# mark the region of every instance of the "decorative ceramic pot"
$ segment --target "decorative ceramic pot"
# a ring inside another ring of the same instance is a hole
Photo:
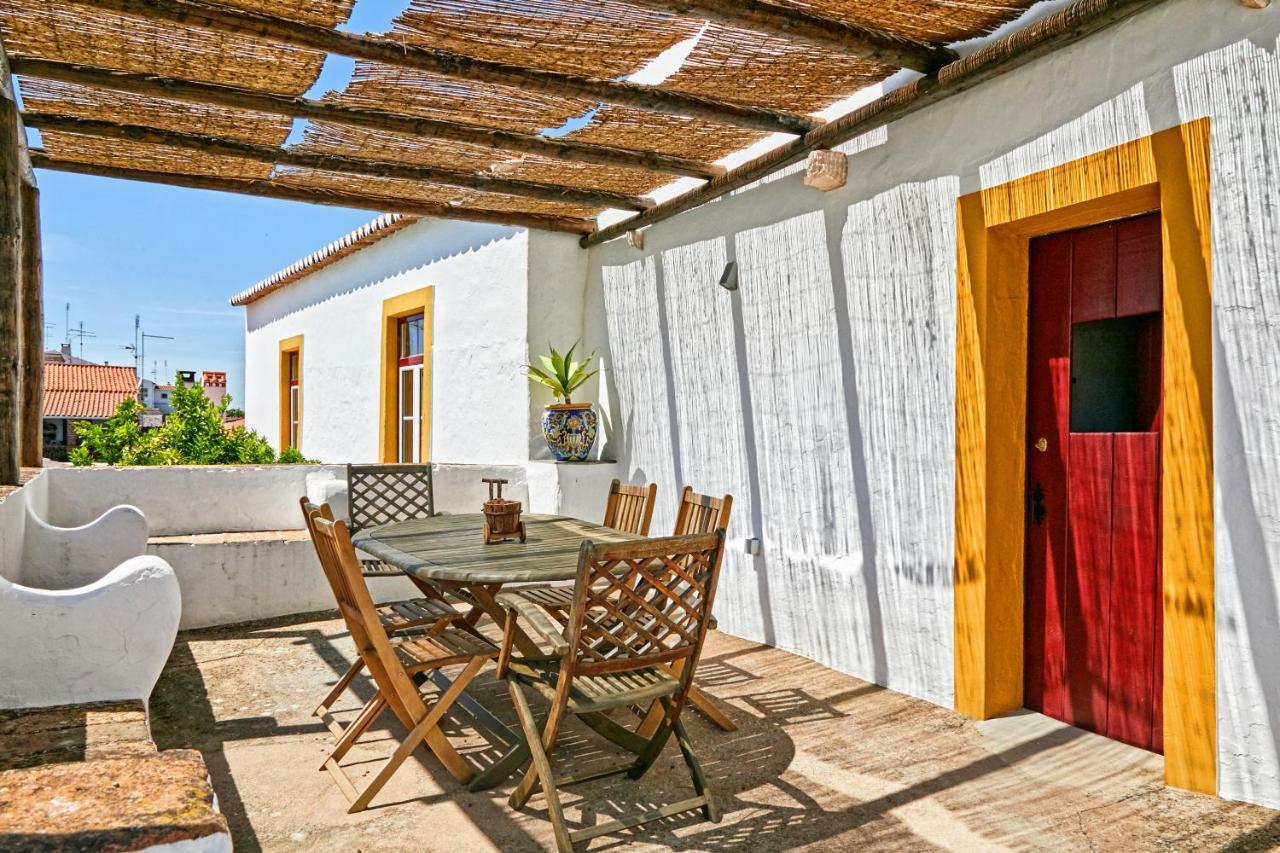
[[[587,458],[596,440],[598,423],[597,416],[590,403],[564,403],[545,406],[542,423],[544,435],[549,447],[559,461],[582,461]]]

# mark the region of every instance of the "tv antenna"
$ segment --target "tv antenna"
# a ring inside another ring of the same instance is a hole
[[[145,349],[147,339],[160,340],[176,340],[171,336],[158,335],[147,333],[141,329],[140,315],[135,314],[135,344],[121,347],[133,353],[135,362],[135,372],[139,381],[145,378]],[[154,380],[154,366],[153,368],[153,382]]]
[[[83,321],[80,321],[77,329],[72,329],[68,328],[68,343],[70,343],[70,338],[75,337],[79,338],[80,357],[83,357],[83,346],[85,337],[92,338],[97,336],[95,332],[85,330]]]

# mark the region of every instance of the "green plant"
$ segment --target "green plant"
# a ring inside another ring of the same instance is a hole
[[[139,425],[140,403],[134,398],[123,399],[114,414],[102,423],[78,422],[73,426],[80,442],[71,452],[69,461],[79,466],[101,463],[117,465],[250,464],[265,464],[277,461],[275,453],[269,443],[258,433],[240,426],[227,430],[223,424],[231,398],[226,395],[216,404],[206,397],[201,386],[184,386],[179,376],[170,397],[172,410],[160,428],[144,431]],[[280,462],[307,462],[296,449],[288,448],[280,455]]]
[[[575,362],[572,357],[580,341],[573,344],[563,356],[549,344],[550,355],[540,355],[539,359],[545,369],[540,369],[530,364],[527,368],[530,379],[549,388],[557,398],[569,403],[573,392],[599,371],[593,370],[587,373],[587,368],[596,355],[595,350],[580,362]]]
[[[316,464],[317,460],[306,459],[299,450],[293,447],[286,447],[281,452],[277,461],[282,464]]]

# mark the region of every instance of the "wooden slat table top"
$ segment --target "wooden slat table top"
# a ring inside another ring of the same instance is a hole
[[[485,544],[482,537],[483,515],[477,513],[432,517],[388,524],[362,531],[353,538],[353,544],[362,551],[421,579],[473,584],[568,581],[576,577],[580,545],[585,540],[601,543],[632,541],[643,537],[573,518],[553,515],[523,514],[527,540]]]

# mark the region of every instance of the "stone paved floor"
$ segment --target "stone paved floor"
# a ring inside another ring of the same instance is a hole
[[[593,842],[589,849],[770,850],[1260,850],[1280,847],[1280,813],[1169,789],[1161,785],[1160,758],[1030,715],[978,724],[948,710],[839,674],[784,652],[717,634],[709,644],[699,681],[728,707],[742,727],[732,734],[713,729],[695,713],[685,715],[725,818],[716,826],[693,814]],[[536,850],[550,843],[551,835],[539,797],[518,814],[505,806],[510,787],[482,794],[463,793],[434,759],[421,749],[363,814],[347,816],[345,799],[319,767],[332,735],[308,712],[354,654],[341,623],[324,620],[183,633],[152,700],[153,731],[160,748],[193,747],[203,750],[238,851]],[[653,773],[637,784],[617,779],[590,783],[565,796],[570,824],[581,825],[692,795],[678,752],[671,744]],[[377,759],[391,753],[390,728],[383,728],[349,756],[352,774],[375,772]],[[576,766],[611,755],[580,726],[570,726],[567,750]],[[492,760],[497,750],[467,727],[448,729],[462,753],[478,764]],[[476,694],[504,718],[509,718],[504,687],[485,675]],[[339,707],[353,710],[359,700],[350,695]]]

